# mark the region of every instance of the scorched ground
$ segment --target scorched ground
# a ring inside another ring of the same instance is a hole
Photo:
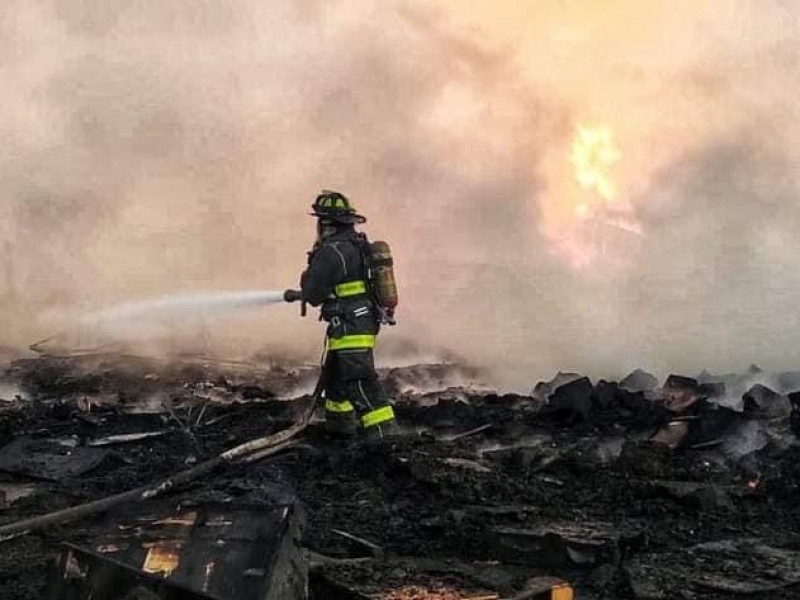
[[[579,599],[720,599],[765,593],[772,600],[800,598],[800,453],[792,427],[798,419],[793,375],[769,376],[755,369],[738,376],[671,378],[661,385],[641,372],[618,384],[565,375],[537,386],[531,396],[501,395],[459,385],[475,374],[440,364],[384,372],[397,401],[397,413],[405,434],[386,447],[345,445],[327,438],[314,421],[294,447],[259,462],[227,468],[158,500],[176,505],[237,499],[256,505],[281,497],[298,498],[305,512],[303,544],[308,550],[315,581],[333,582],[361,594],[392,598],[438,590],[440,597],[513,597],[534,577],[557,577],[572,583]],[[0,412],[0,447],[22,439],[104,451],[86,471],[33,477],[15,468],[0,473],[0,487],[6,492],[0,522],[7,523],[126,490],[156,480],[249,439],[288,427],[294,414],[292,397],[313,383],[314,370],[274,365],[270,368],[197,360],[159,362],[139,357],[106,356],[22,359],[6,368],[3,391],[18,390],[20,398],[7,397]],[[41,599],[57,542],[84,542],[109,514],[1,542],[0,599]],[[110,436],[150,432],[154,435],[133,441]],[[318,584],[311,589],[320,597],[333,597]]]

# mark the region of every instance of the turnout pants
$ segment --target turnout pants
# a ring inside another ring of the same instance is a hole
[[[370,437],[381,438],[395,428],[394,412],[387,395],[375,371],[373,350],[369,348],[329,350],[326,360],[325,404],[326,424],[330,432],[346,435],[354,434],[361,428]]]

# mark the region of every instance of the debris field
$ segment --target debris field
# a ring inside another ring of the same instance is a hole
[[[88,518],[0,540],[0,599],[46,598],[62,543],[91,548],[108,527],[121,527],[134,511],[177,511],[182,514],[235,504],[257,512],[295,502],[302,517],[300,542],[314,598],[381,598],[387,600],[546,598],[525,592],[547,582],[568,582],[579,599],[652,600],[767,597],[773,600],[800,598],[800,378],[800,373],[767,374],[754,367],[742,374],[671,376],[663,382],[640,370],[617,382],[597,381],[566,372],[533,387],[530,395],[500,394],[464,383],[479,375],[454,365],[422,365],[383,372],[404,434],[380,446],[330,437],[316,418],[286,449],[256,461],[231,464],[138,506],[125,505]],[[317,377],[314,368],[187,359],[167,361],[112,354],[21,359],[6,366],[0,385],[0,526],[158,481],[239,444],[292,426],[300,402]]]

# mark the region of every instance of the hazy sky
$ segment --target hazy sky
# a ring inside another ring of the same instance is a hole
[[[0,224],[3,258],[0,262],[1,343],[25,345],[64,326],[57,315],[165,293],[293,287],[315,233],[307,208],[319,188],[341,189],[369,218],[369,234],[389,241],[395,251],[401,288],[400,326],[381,336],[386,353],[401,348],[455,354],[494,368],[502,383],[525,386],[559,368],[615,377],[637,366],[661,370],[738,369],[755,361],[775,369],[798,364],[796,302],[800,291],[800,208],[798,204],[800,125],[795,102],[800,90],[800,17],[790,1],[557,1],[517,2],[417,1],[285,2],[193,0],[125,1],[7,0],[0,5]],[[295,307],[279,306],[209,326],[205,340],[226,354],[273,353],[314,357],[323,331],[316,319],[297,319]],[[577,185],[568,153],[579,125],[609,128],[622,155],[611,173],[620,198],[589,223],[575,218],[575,206],[596,200]],[[636,225],[641,236],[608,225],[616,216]],[[569,258],[578,249],[594,257],[578,269]]]

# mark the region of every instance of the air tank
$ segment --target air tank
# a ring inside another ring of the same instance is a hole
[[[370,244],[370,249],[373,274],[374,287],[378,302],[386,311],[391,316],[398,303],[398,292],[393,267],[393,259],[390,248],[387,242],[383,241],[375,241]]]

